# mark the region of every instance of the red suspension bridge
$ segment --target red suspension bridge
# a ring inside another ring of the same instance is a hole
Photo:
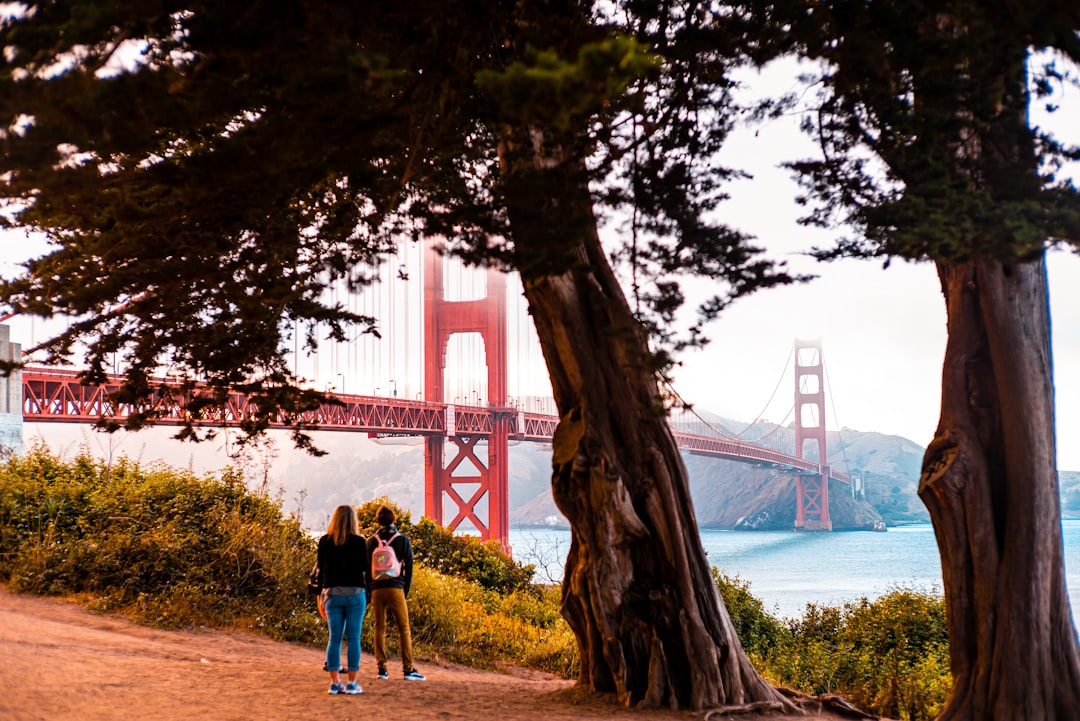
[[[389,379],[386,394],[347,394],[327,383],[339,403],[327,403],[302,418],[322,430],[362,432],[375,436],[421,436],[425,444],[425,515],[451,528],[473,526],[483,539],[500,539],[505,545],[508,535],[508,445],[510,440],[549,443],[559,418],[544,409],[530,409],[525,396],[511,397],[507,394],[509,345],[506,276],[487,270],[484,295],[465,299],[449,299],[445,259],[429,249],[423,256],[422,326],[423,330],[423,391],[399,397],[397,380]],[[699,418],[672,418],[672,428],[678,446],[688,453],[764,466],[791,476],[796,486],[796,530],[830,530],[828,481],[851,483],[847,475],[831,469],[826,461],[824,366],[819,342],[796,340],[794,350],[794,445],[781,449],[741,438]],[[8,378],[6,398],[11,413],[18,407],[25,422],[91,423],[103,417],[121,419],[137,410],[114,402],[112,394],[121,385],[119,374],[100,387],[81,385],[77,371],[26,366],[20,378]],[[447,366],[454,347],[469,367],[486,367],[486,378],[470,393],[455,384]],[[183,400],[163,391],[155,397],[153,411],[161,425],[176,425],[183,419]],[[247,397],[233,393],[209,425],[236,426],[249,415]],[[0,354],[18,355],[18,347],[0,334]],[[335,361],[330,377],[340,381],[342,390],[348,380]],[[405,316],[394,324],[409,326],[408,316],[398,305],[396,310]],[[473,338],[472,346],[461,342],[463,336]],[[780,425],[767,435],[779,437]]]

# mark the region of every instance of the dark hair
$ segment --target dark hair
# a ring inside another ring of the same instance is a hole
[[[393,509],[387,506],[381,506],[376,515],[376,520],[380,526],[388,526],[394,523],[396,517]]]

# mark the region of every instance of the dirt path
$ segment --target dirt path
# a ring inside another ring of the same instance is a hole
[[[0,718],[4,721],[55,720],[89,721],[146,718],[156,721],[190,721],[194,719],[279,721],[324,718],[340,721],[371,719],[378,707],[392,709],[388,717],[405,721],[532,721],[610,720],[677,721],[702,718],[703,714],[666,711],[635,712],[574,691],[572,683],[536,672],[489,673],[458,666],[427,663],[420,666],[428,682],[406,682],[392,674],[388,683],[374,680],[374,658],[364,653],[359,677],[365,693],[360,696],[328,696],[322,649],[276,642],[254,634],[216,631],[163,631],[142,627],[115,616],[96,615],[70,602],[10,593],[0,587]],[[829,715],[802,717],[823,720],[835,718]],[[768,719],[755,714],[739,719]]]

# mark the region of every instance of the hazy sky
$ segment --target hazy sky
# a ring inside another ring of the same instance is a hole
[[[792,269],[820,276],[809,284],[766,291],[739,301],[708,329],[712,342],[705,350],[688,352],[676,374],[675,388],[690,402],[727,417],[747,421],[760,416],[780,422],[792,406],[793,384],[789,357],[795,338],[822,340],[826,374],[826,426],[901,435],[923,446],[933,437],[939,413],[941,365],[946,335],[944,306],[933,265],[896,262],[885,270],[880,262],[849,260],[820,265],[798,254],[811,246],[829,243],[829,235],[797,225],[800,210],[792,200],[797,191],[788,171],[775,167],[780,161],[813,155],[813,146],[794,129],[794,118],[740,134],[728,144],[727,164],[752,170],[754,178],[731,186],[732,199],[720,210],[726,223],[752,233],[773,256],[787,258]],[[1080,471],[1080,257],[1063,252],[1051,252],[1049,264],[1059,469]],[[12,263],[40,253],[44,246],[19,234],[0,235],[0,273],[12,273]],[[1075,95],[1052,119],[1035,118],[1080,144],[1080,104]],[[789,82],[781,73],[752,80],[756,87],[772,89]]]
[[[880,261],[845,260],[822,265],[798,254],[814,245],[827,245],[830,235],[820,230],[800,227],[796,221],[803,210],[792,202],[798,190],[788,171],[775,167],[783,160],[815,156],[813,145],[798,132],[793,118],[740,134],[727,143],[725,161],[733,166],[751,168],[755,178],[732,185],[732,200],[722,212],[727,223],[752,233],[775,257],[788,257],[791,268],[820,276],[809,284],[765,291],[735,303],[709,330],[714,342],[700,353],[688,353],[675,381],[682,394],[727,417],[750,420],[760,414],[775,387],[796,338],[818,338],[822,341],[826,378],[826,427],[844,427],[901,435],[924,446],[932,439],[939,416],[941,372],[946,336],[946,314],[934,266],[896,261],[886,270]],[[1059,469],[1080,471],[1080,256],[1057,250],[1048,256]],[[1074,143],[1080,143],[1080,99],[1074,89],[1060,111],[1048,117],[1033,110],[1033,119]],[[794,383],[790,368],[764,417],[778,422],[792,405]],[[768,76],[747,77],[746,81],[762,91],[784,91],[791,75],[774,72]],[[1080,183],[1080,166],[1074,164],[1071,176]]]

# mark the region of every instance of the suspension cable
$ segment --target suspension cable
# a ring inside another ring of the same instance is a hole
[[[786,375],[794,353],[794,344],[792,344],[777,383],[764,407],[750,423],[741,431],[735,434],[715,427],[691,408],[669,382],[662,383],[673,396],[677,398],[679,403],[707,427],[721,437],[733,440],[744,440],[752,443],[774,434],[783,423],[779,424],[772,430],[755,440],[749,440],[743,439],[743,435],[753,428],[762,420],[765,413],[771,405]],[[791,416],[794,406],[785,415],[784,421]]]
[[[824,374],[826,388],[829,396],[829,404],[834,416],[833,420],[836,425],[837,431],[837,438],[840,445],[840,449],[845,471],[849,476],[851,475],[850,466],[846,452],[846,447],[843,441],[840,424],[836,412],[836,404],[832,392],[827,368],[822,357],[823,376]]]

